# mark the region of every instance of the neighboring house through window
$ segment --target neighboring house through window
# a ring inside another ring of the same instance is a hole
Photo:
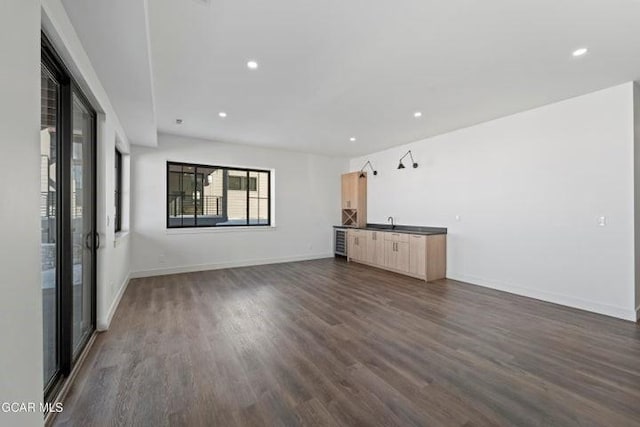
[[[262,170],[168,162],[167,167],[167,228],[202,227],[257,226],[269,226],[271,222],[270,171]]]
[[[233,176],[229,176],[229,184],[228,189],[232,190],[247,191],[247,176],[235,176],[231,175]],[[249,177],[249,191],[257,191],[257,177]]]

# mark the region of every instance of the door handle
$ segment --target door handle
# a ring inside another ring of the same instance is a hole
[[[97,250],[100,246],[100,236],[98,232],[90,232],[85,235],[85,247],[90,250],[94,249]],[[90,240],[93,235],[93,241]]]

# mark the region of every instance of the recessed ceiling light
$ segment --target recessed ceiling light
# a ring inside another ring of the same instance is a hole
[[[227,117],[227,113],[225,112],[219,112],[219,117],[223,118]]]
[[[176,124],[180,125],[184,122],[183,121],[182,119],[176,119]]]
[[[251,60],[247,62],[247,67],[250,69],[257,69],[258,67],[258,63],[256,61],[252,60]]]
[[[354,137],[350,137],[350,142],[355,142],[356,140],[356,138]]]
[[[417,118],[418,118],[422,117],[422,113],[418,111],[414,113],[414,117]]]
[[[582,56],[586,54],[588,51],[588,49],[586,48],[579,48],[573,52],[573,56],[576,57]]]

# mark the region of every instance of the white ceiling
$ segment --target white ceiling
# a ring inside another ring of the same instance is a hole
[[[130,142],[138,145],[157,146],[157,133],[149,41],[147,0],[62,0],[65,9],[117,114]]]
[[[338,155],[358,155],[431,136],[640,78],[640,0],[396,0],[148,0],[153,84],[158,131],[225,141]],[[110,65],[106,74],[119,75],[106,89],[115,100],[130,107],[121,118],[126,131],[134,131],[138,112],[134,98],[145,100],[139,108],[147,108],[147,92],[137,75],[146,69],[135,57],[141,43],[100,30],[116,38],[109,51],[124,50],[129,61]],[[86,31],[77,28],[84,15],[71,16],[84,44],[104,18],[123,11],[109,8],[114,2],[65,0],[65,5],[92,4],[82,8],[82,13],[98,15],[86,22]],[[586,45],[589,54],[575,59],[571,51]],[[259,61],[259,69],[251,72],[245,65],[250,58]],[[229,114],[224,120],[217,116],[221,110]],[[420,119],[413,118],[414,111],[423,111]],[[134,144],[146,140],[132,135]],[[185,120],[179,127],[174,121],[178,118]],[[143,3],[147,0],[129,1],[125,3]],[[126,23],[131,18],[118,15]]]

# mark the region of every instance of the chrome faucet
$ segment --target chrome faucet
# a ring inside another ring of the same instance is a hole
[[[388,217],[388,222],[392,223],[391,224],[392,229],[394,229],[395,228],[394,221],[393,217],[389,216],[391,217]]]

